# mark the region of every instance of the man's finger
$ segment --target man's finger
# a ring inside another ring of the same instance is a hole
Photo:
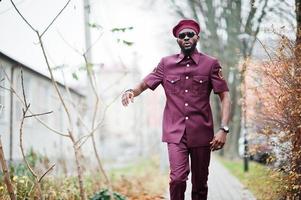
[[[216,146],[217,146],[217,150],[222,149],[224,145],[224,143],[219,141]]]
[[[218,150],[222,148],[224,143],[223,143],[217,139],[215,139],[212,143],[212,148],[211,146],[212,151]]]
[[[134,103],[134,97],[132,97],[134,96],[130,97],[131,102]]]
[[[127,98],[126,98],[128,103],[129,103],[131,99],[131,95],[129,94],[127,94]]]
[[[125,106],[127,106],[128,105],[127,98],[125,98],[124,101]]]
[[[215,140],[215,136],[210,143],[211,145]]]
[[[129,104],[131,100],[131,95],[129,94],[127,94],[127,99],[126,97],[128,104]]]
[[[217,142],[218,141],[214,139],[212,142],[212,145],[215,146]]]
[[[215,140],[213,140],[211,145],[211,149],[213,150],[217,147],[216,146],[217,141]]]
[[[219,147],[220,145],[221,147],[224,146],[224,142],[220,141],[217,141]]]
[[[123,95],[122,98],[122,104],[125,106],[127,106],[126,99],[126,95]]]

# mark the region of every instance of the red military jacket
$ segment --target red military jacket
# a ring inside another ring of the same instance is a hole
[[[186,128],[187,140],[187,145],[191,147],[202,146],[208,146],[214,135],[212,114],[209,100],[212,88],[215,94],[229,90],[226,82],[222,76],[221,67],[217,59],[199,52],[196,49],[191,56],[185,57],[182,53],[169,56],[163,57],[156,68],[151,73],[146,76],[143,80],[151,90],[155,90],[159,84],[162,84],[166,95],[166,103],[163,118],[163,128],[162,141],[169,143],[179,143]]]

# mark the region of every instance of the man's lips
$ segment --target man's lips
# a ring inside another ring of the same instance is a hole
[[[190,47],[192,45],[188,42],[185,42],[184,45],[184,47]]]

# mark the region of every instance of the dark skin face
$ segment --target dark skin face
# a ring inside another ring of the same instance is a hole
[[[190,38],[186,35],[184,39],[177,38],[177,42],[181,49],[185,56],[186,55],[191,55],[191,53],[195,50],[197,43],[199,39],[199,37],[194,30],[189,28],[185,28],[179,32],[179,34],[182,33],[189,32],[193,32],[196,34],[191,38]]]

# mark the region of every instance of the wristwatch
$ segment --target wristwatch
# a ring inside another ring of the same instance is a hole
[[[229,133],[229,127],[226,125],[223,126],[223,124],[220,128],[221,131],[222,129],[225,133]]]
[[[132,89],[127,89],[127,91],[126,89],[124,93],[129,92],[133,93],[134,95],[134,90]]]

